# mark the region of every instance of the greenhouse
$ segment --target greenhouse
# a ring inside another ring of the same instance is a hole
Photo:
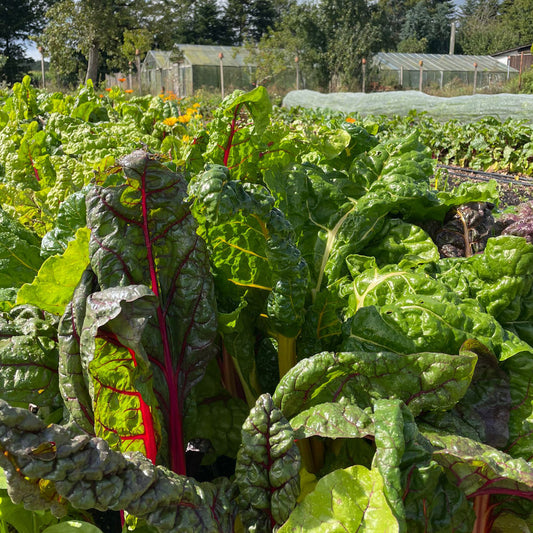
[[[406,89],[418,89],[430,86],[442,89],[448,86],[475,86],[485,89],[495,89],[502,85],[512,77],[518,75],[518,71],[508,65],[503,64],[490,56],[437,54],[397,53],[381,53],[374,55],[372,66],[377,73],[377,77],[381,85],[391,86]]]
[[[171,91],[180,97],[192,95],[196,91],[200,89],[219,90],[223,87],[226,94],[236,89],[242,89],[249,90],[252,86],[253,66],[247,62],[248,52],[242,47],[201,45],[187,45],[177,45],[175,51],[168,51],[152,50],[147,53],[141,69],[141,80],[143,91],[155,94]]]

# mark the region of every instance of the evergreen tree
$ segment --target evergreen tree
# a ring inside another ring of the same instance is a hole
[[[0,68],[0,80],[12,83],[18,80],[24,71],[25,52],[20,42],[40,32],[44,24],[44,13],[53,0],[0,0],[0,57],[5,56],[5,61]]]
[[[427,48],[425,51],[429,53],[447,53],[449,50],[449,41],[451,29],[451,23],[454,17],[454,9],[451,0],[438,1],[426,0],[422,0],[408,10],[400,32],[400,38],[403,40],[415,40],[419,42],[427,41]]]

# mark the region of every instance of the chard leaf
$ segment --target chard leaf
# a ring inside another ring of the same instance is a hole
[[[146,284],[157,297],[156,311],[144,330],[142,345],[152,365],[158,402],[166,422],[168,436],[171,468],[176,472],[185,473],[184,446],[182,434],[182,419],[185,400],[192,387],[202,378],[207,362],[215,355],[216,316],[213,285],[205,244],[196,232],[197,225],[185,202],[186,182],[182,175],[171,172],[153,156],[143,151],[136,151],[121,160],[116,185],[107,187],[95,186],[87,195],[87,223],[91,231],[90,251],[91,265],[103,290],[113,287]]]
[[[160,439],[159,419],[155,414],[156,401],[151,381],[152,373],[148,358],[141,343],[141,338],[148,320],[155,312],[157,299],[150,289],[143,285],[116,287],[93,293],[87,298],[86,311],[80,342],[83,366],[90,377],[89,386],[93,406],[95,435],[108,441],[114,449],[119,449],[125,452],[140,451],[155,463]]]
[[[364,255],[375,257],[378,265],[383,266],[389,264],[417,264],[438,261],[439,257],[438,249],[429,236],[423,229],[418,226],[403,221],[398,219],[392,219],[387,221],[381,232],[370,245],[364,248],[360,253]]]
[[[31,304],[55,315],[62,315],[71,299],[75,288],[83,272],[89,264],[89,243],[90,233],[87,228],[80,228],[76,233],[75,239],[69,242],[65,251],[60,255],[49,257],[42,265],[37,275],[31,284],[25,284],[18,290],[16,304]]]
[[[451,411],[443,414],[437,413],[431,413],[423,420],[441,429],[449,429],[461,435],[462,431],[457,431],[457,426],[470,426],[479,440],[496,448],[502,448],[507,444],[509,437],[509,422],[512,408],[510,380],[509,375],[499,366],[497,358],[478,341],[471,340],[462,345],[462,349],[471,351],[477,354],[478,359],[471,384],[465,395]]]
[[[285,524],[279,529],[279,533],[314,531],[318,533],[343,533],[347,531],[369,532],[382,531],[389,533],[399,532],[398,523],[391,510],[384,495],[384,481],[377,470],[368,470],[364,466],[356,465],[343,470],[337,470],[320,479],[315,488],[295,509]]]
[[[43,261],[39,253],[40,243],[40,239],[33,233],[25,228],[18,222],[9,216],[4,210],[0,209],[0,288],[20,287],[23,283],[31,283],[35,277]]]
[[[411,412],[403,403],[397,400],[377,400],[374,411],[376,452],[372,467],[377,467],[385,482],[385,494],[400,525],[400,531],[412,533],[430,531],[471,533],[475,517],[473,511],[464,494],[447,479],[442,467],[432,459],[433,448],[428,440],[419,432]]]
[[[512,406],[510,412],[508,442],[504,448],[505,451],[514,457],[521,457],[529,461],[533,460],[533,403],[532,399],[533,389],[533,359],[530,350],[517,355],[503,362],[502,369],[509,375]]]
[[[514,330],[528,342],[533,341],[533,334],[529,323],[533,317],[533,245],[526,243],[524,239],[516,236],[501,236],[489,239],[484,253],[472,257],[457,264],[444,264],[438,277],[452,287],[458,284],[458,277],[466,286],[462,293],[471,298],[476,298],[488,313],[492,315],[507,328]]]
[[[163,467],[154,465],[140,453],[134,453],[127,457],[121,453],[111,450],[105,441],[85,435],[73,438],[66,428],[53,424],[47,425],[27,410],[14,408],[0,399],[0,466],[5,470],[9,485],[9,495],[15,503],[24,502],[26,509],[49,509],[57,516],[65,515],[67,501],[76,509],[123,510],[145,520],[160,532],[199,531],[210,533],[228,533],[233,531],[233,517],[235,492],[226,480],[217,485],[210,483],[199,483],[193,479],[175,474]],[[41,489],[46,484],[54,498],[46,498]],[[49,451],[45,454],[38,451],[44,448]]]
[[[2,392],[2,398],[14,405],[27,407],[31,403],[40,408],[44,408],[42,412],[46,414],[48,408],[53,408],[58,405],[58,376],[57,317],[44,312],[36,307],[28,305],[14,307],[9,313],[2,313],[0,317],[0,385]]]
[[[474,300],[461,298],[437,279],[433,279],[426,273],[399,268],[395,265],[388,265],[382,269],[371,268],[358,275],[351,283],[344,283],[340,292],[350,301],[345,313],[349,317],[344,326],[347,338],[342,347],[347,350],[370,349],[374,345],[374,350],[396,350],[409,349],[409,343],[413,343],[416,351],[439,351],[447,353],[457,353],[464,342],[470,338],[477,339],[502,360],[532,348],[512,333],[507,331]],[[376,306],[381,318],[377,317],[375,312],[365,311],[365,306]]]
[[[204,173],[192,179],[189,188],[190,197],[193,201],[192,209],[203,228],[206,240],[211,249],[211,258],[222,299],[231,299],[237,305],[246,293],[246,301],[253,298],[266,300],[266,311],[274,330],[287,337],[295,337],[302,325],[308,281],[307,266],[293,240],[292,228],[281,212],[273,207],[274,200],[265,187],[239,183],[229,179],[229,170],[216,164]]]
[[[300,462],[300,454],[296,445],[291,427],[281,412],[273,403],[269,394],[261,395],[242,426],[242,444],[237,457],[236,474],[236,482],[240,490],[240,503],[243,508],[242,519],[247,531],[269,531],[276,526],[284,523],[295,506],[300,488],[299,476]]]
[[[270,120],[271,104],[266,88],[260,86],[249,92],[235,91],[223,101],[220,107],[215,111],[213,120],[210,124],[210,136],[208,145],[204,154],[205,161],[222,165],[231,169],[233,178],[255,182],[259,181],[257,166],[261,154],[260,149],[262,147],[261,138]]]
[[[356,405],[345,405],[338,403],[323,403],[310,408],[293,417],[290,422],[297,439],[306,438],[312,436],[319,436],[333,439],[342,438],[364,438],[365,436],[374,434],[374,426],[371,414]]]
[[[78,428],[90,435],[94,435],[94,415],[91,396],[89,392],[89,378],[86,366],[82,365],[81,350],[81,335],[86,313],[86,302],[91,293],[95,292],[99,289],[96,277],[92,270],[87,269],[82,275],[79,283],[75,290],[71,301],[67,306],[58,326],[59,362],[58,368],[59,374],[59,386],[63,401],[69,416],[69,420]]]
[[[450,476],[459,488],[469,497],[494,494],[498,494],[533,499],[533,466],[521,458],[513,458],[509,455],[490,446],[467,438],[428,430],[423,432],[436,449],[433,455],[434,460],[450,471]]]
[[[86,209],[85,202],[86,190],[81,190],[70,195],[61,203],[57,214],[55,226],[52,230],[45,234],[41,242],[41,255],[46,258],[57,254],[61,254],[65,251],[68,242],[74,238],[78,229],[86,226]]]
[[[319,404],[344,400],[363,408],[370,407],[375,399],[384,398],[399,399],[405,402],[416,416],[421,411],[450,409],[465,394],[470,382],[478,356],[468,351],[458,355],[428,352],[403,355],[387,352],[372,353],[362,352],[346,352],[334,353],[324,352],[301,361],[282,378],[273,397],[275,403],[289,419],[301,412]]]

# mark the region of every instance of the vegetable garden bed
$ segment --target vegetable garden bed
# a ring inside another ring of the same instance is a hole
[[[7,487],[0,501],[1,527],[15,526],[23,505],[33,531],[66,532],[94,523],[91,510],[120,512],[125,527],[141,532],[215,532],[248,531],[487,532],[529,528],[533,506],[533,346],[533,211],[529,202],[512,211],[500,209],[498,184],[468,182],[444,191],[434,187],[435,152],[419,141],[419,130],[404,131],[372,121],[273,114],[265,89],[229,95],[205,124],[201,102],[147,97],[130,99],[118,89],[100,97],[89,83],[72,96],[37,92],[25,78],[5,99],[0,110],[0,244],[0,452]]]

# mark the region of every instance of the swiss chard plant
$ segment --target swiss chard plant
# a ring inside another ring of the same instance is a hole
[[[247,531],[487,532],[493,528],[529,530],[533,508],[532,355],[533,247],[510,214],[498,221],[494,186],[463,188],[456,195],[438,193],[429,185],[435,162],[415,131],[398,139],[368,123],[285,121],[273,117],[265,89],[230,95],[214,114],[214,120],[189,141],[178,141],[169,119],[181,112],[178,104],[145,99],[111,105],[86,86],[74,99],[41,96],[22,84],[4,106],[1,135],[19,152],[2,184],[4,192],[17,190],[35,201],[19,208],[12,196],[2,202],[0,352],[0,465],[5,471],[11,504],[68,517],[97,510],[121,511],[125,526],[140,531],[242,532]],[[115,138],[118,131],[132,136],[106,148],[107,134]],[[454,245],[456,253],[443,253],[443,244]],[[137,140],[149,146],[132,151]]]

